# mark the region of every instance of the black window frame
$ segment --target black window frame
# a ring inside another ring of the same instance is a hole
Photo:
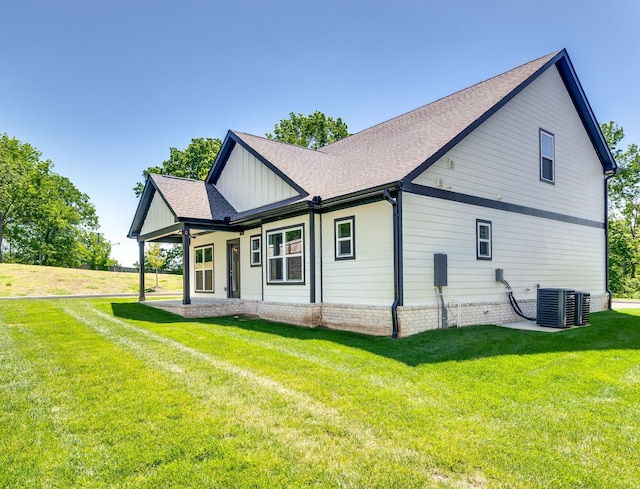
[[[336,261],[345,260],[352,260],[356,259],[355,216],[348,216],[346,217],[338,218],[334,219],[334,256]],[[339,224],[344,223],[349,221],[351,231],[350,235],[347,239],[339,237],[338,228]],[[347,255],[343,255],[339,254],[339,243],[347,240],[351,242],[351,253]]]
[[[492,222],[488,220],[480,219],[476,219],[476,260],[484,260],[491,261],[493,256],[492,249],[493,242],[492,235]],[[487,226],[489,230],[489,235],[488,239],[480,237],[480,226]],[[481,243],[488,243],[488,255],[484,255],[480,253]]]
[[[540,181],[551,184],[555,184],[555,135],[547,130],[540,128],[539,131],[539,161]],[[551,139],[551,148],[552,154],[550,155],[544,153],[543,146],[543,140],[546,135]],[[550,168],[550,178],[547,178],[545,168],[546,164],[545,160],[549,162]]]
[[[266,247],[265,251],[266,273],[266,281],[268,285],[304,285],[306,276],[305,257],[305,242],[304,223],[294,225],[275,229],[271,229],[265,232],[265,237]],[[300,253],[294,253],[290,254],[286,253],[286,232],[300,230],[300,241],[301,239]],[[301,268],[301,279],[288,279],[289,265],[287,258],[292,258],[300,256]],[[282,234],[282,245],[284,253],[282,255],[270,256],[269,249],[270,246],[269,241],[271,235]],[[282,259],[282,279],[271,279],[271,267],[273,262]]]
[[[252,235],[249,239],[250,243],[249,248],[250,258],[249,262],[251,267],[262,267],[262,235]],[[258,242],[258,249],[256,250],[253,249],[253,244],[256,239]],[[254,256],[257,256],[258,260],[256,263],[254,260]]]

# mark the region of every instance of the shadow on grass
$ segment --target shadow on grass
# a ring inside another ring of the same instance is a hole
[[[363,350],[413,366],[428,363],[468,360],[496,356],[597,350],[640,349],[640,317],[622,312],[610,311],[592,314],[590,326],[550,333],[508,329],[487,325],[429,331],[397,340],[323,328],[307,328],[255,319],[246,319],[234,317],[226,317],[199,319],[185,319],[177,315],[137,303],[111,303],[113,314],[124,319],[158,323],[188,323],[207,324],[218,327],[232,327],[250,331],[268,334],[287,339],[325,341]]]

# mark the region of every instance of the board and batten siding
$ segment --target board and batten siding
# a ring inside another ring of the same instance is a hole
[[[462,303],[503,302],[507,299],[504,285],[495,281],[495,269],[502,268],[506,279],[513,288],[517,300],[535,299],[537,283],[542,287],[570,288],[596,294],[605,294],[605,229],[552,220],[412,194],[403,193],[403,239],[404,305],[436,305],[433,270],[433,254],[444,253],[448,259],[448,286],[442,288],[446,300],[456,300]],[[476,218],[492,222],[492,260],[478,260],[476,257]]]
[[[221,174],[216,183],[216,187],[227,200],[239,213],[296,196],[298,192],[248,151],[238,144],[236,144],[229,157]]]
[[[157,191],[155,192],[150,205],[142,227],[140,232],[141,236],[156,231],[175,224],[176,220],[174,215],[164,200]]]
[[[322,268],[323,302],[338,304],[375,305],[391,305],[394,299],[393,236],[392,207],[387,201],[383,201],[322,214]],[[335,219],[354,216],[355,238],[355,259],[343,260],[335,260]]]
[[[531,207],[602,222],[604,213],[603,171],[597,155],[555,65],[542,74],[521,92],[460,142],[438,161],[415,179],[414,183],[494,200]],[[555,184],[540,181],[539,129],[555,134]]]

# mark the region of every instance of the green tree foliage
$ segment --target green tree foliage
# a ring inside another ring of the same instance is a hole
[[[620,146],[624,136],[624,129],[613,122],[601,124],[603,134],[619,167],[617,175],[608,182],[609,198],[609,244],[610,288],[615,296],[638,296],[640,292],[640,281],[635,277],[640,263],[640,238],[638,229],[640,214],[640,150],[636,144],[630,144],[624,149]]]
[[[86,232],[83,233],[79,243],[82,263],[87,265],[90,270],[107,270],[109,267],[118,265],[117,261],[111,258],[112,243],[104,238],[102,233]]]
[[[164,266],[167,260],[166,254],[164,253],[159,243],[151,243],[145,253],[145,261],[149,264],[151,268],[155,270],[156,280],[156,289],[158,286],[158,270]]]
[[[219,138],[194,138],[188,146],[183,150],[179,150],[173,147],[170,148],[170,152],[169,159],[162,162],[160,166],[156,166],[148,167],[142,174],[145,182],[150,173],[202,180],[207,176],[220,149],[222,142]],[[140,196],[144,188],[144,182],[137,182],[134,188],[135,196]]]
[[[334,119],[317,110],[312,114],[306,116],[300,113],[298,114],[291,112],[288,119],[283,119],[279,123],[275,124],[273,133],[267,133],[265,137],[275,140],[313,149],[316,149],[344,138],[349,135],[347,124],[343,122],[341,118]]]
[[[77,189],[69,179],[53,172],[51,161],[41,161],[41,153],[27,143],[23,143],[4,134],[0,138],[0,250],[9,249],[7,258],[14,262],[55,266],[70,267],[83,265],[86,252],[87,234],[94,234],[98,227],[98,220],[95,209],[88,196]],[[0,262],[5,256],[0,253]]]

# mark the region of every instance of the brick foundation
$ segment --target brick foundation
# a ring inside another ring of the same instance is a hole
[[[269,302],[228,299],[229,300],[198,301],[186,306],[176,301],[149,301],[147,305],[171,312],[186,318],[197,318],[242,315],[256,316],[262,319],[310,327],[324,326],[333,329],[352,331],[373,335],[391,336],[392,330],[391,306],[327,304],[302,304]],[[450,302],[447,307],[449,326],[466,326],[482,324],[500,324],[524,320],[516,315],[508,302],[472,303],[467,304]],[[398,306],[398,322],[399,336],[404,337],[441,327],[442,323],[438,305],[429,306]],[[606,310],[608,306],[608,294],[591,295],[591,312]],[[535,299],[518,302],[525,313],[535,316]]]

